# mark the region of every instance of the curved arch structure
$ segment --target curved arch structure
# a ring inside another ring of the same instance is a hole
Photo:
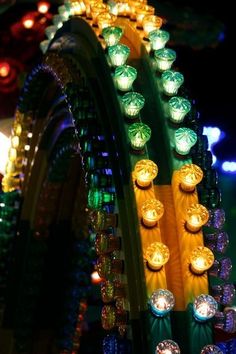
[[[200,202],[208,208],[211,216],[208,226],[210,231],[219,232],[213,220],[216,210],[220,210],[220,202],[205,138],[202,133],[194,106],[182,123],[170,123],[169,118],[169,98],[164,91],[161,75],[156,69],[156,63],[148,41],[135,23],[126,17],[118,16],[114,24],[124,31],[120,42],[130,47],[129,65],[136,68],[138,75],[131,89],[142,94],[145,99],[145,106],[135,118],[125,118],[122,102],[123,92],[117,89],[117,82],[102,35],[92,21],[79,16],[72,16],[56,33],[49,45],[43,61],[28,77],[17,110],[12,133],[12,142],[6,174],[3,180],[5,203],[11,210],[11,215],[19,215],[13,228],[6,223],[3,231],[6,249],[11,245],[11,262],[6,293],[3,336],[5,353],[77,353],[79,345],[83,353],[90,353],[83,346],[85,315],[87,307],[97,313],[99,301],[94,306],[94,294],[91,290],[90,279],[94,260],[94,236],[96,232],[97,269],[110,291],[103,295],[102,321],[103,327],[93,329],[99,339],[95,339],[100,346],[96,353],[102,352],[101,339],[105,335],[104,328],[109,334],[103,345],[104,353],[154,353],[158,343],[166,339],[172,339],[178,343],[182,353],[198,354],[204,346],[213,342],[213,321],[197,320],[193,315],[193,302],[197,296],[209,293],[210,286],[207,272],[193,272],[190,263],[190,255],[194,248],[205,246],[209,231],[203,235],[202,228],[192,229],[186,224],[188,207]],[[200,187],[187,191],[181,188],[180,167],[192,163],[197,163],[206,174]],[[134,170],[137,161],[150,159],[158,165],[158,177],[145,187],[138,184]],[[151,294],[158,289],[168,289],[174,295],[175,305],[172,311],[164,315],[161,309],[155,313],[150,302]],[[129,129],[134,122],[146,124],[151,130],[151,138],[142,149],[136,150],[129,143]],[[176,153],[175,131],[181,127],[188,127],[198,138],[195,147],[187,154]],[[170,257],[165,266],[155,268],[147,261],[147,249],[158,241],[169,247]],[[164,216],[153,224],[142,215],[142,204],[150,199],[160,200],[164,207]],[[225,258],[225,267],[222,273],[230,269],[229,259]],[[211,274],[220,274],[218,261]],[[8,262],[7,251],[2,260]]]

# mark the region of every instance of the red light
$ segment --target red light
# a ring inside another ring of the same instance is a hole
[[[95,272],[92,272],[91,276],[91,280],[92,284],[98,284],[102,282],[103,280],[99,275],[97,271],[93,271]]]
[[[9,64],[6,62],[0,62],[0,77],[4,78],[8,76],[10,72],[11,69]]]
[[[38,12],[39,12],[43,14],[47,13],[49,9],[50,5],[48,2],[42,1],[37,4]]]
[[[31,29],[32,28],[34,24],[34,20],[32,16],[27,15],[22,18],[22,23],[24,27],[24,28],[29,29]]]

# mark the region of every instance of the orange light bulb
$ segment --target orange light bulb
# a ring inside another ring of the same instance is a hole
[[[190,267],[191,271],[195,274],[202,274],[212,266],[214,262],[214,255],[210,249],[206,247],[200,246],[193,250],[190,256]]]
[[[9,64],[6,62],[0,62],[0,77],[4,78],[8,76],[10,72],[10,68],[11,69]]]
[[[207,209],[203,205],[199,204],[195,203],[197,204],[193,204],[187,209],[186,226],[187,230],[191,232],[198,232],[204,224],[206,224],[209,218],[209,213]]]
[[[37,8],[39,13],[46,14],[48,11],[50,7],[50,3],[49,3],[45,1],[41,1],[37,3]]]

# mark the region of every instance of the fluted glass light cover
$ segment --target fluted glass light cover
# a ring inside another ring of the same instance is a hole
[[[235,297],[235,288],[234,284],[230,283],[226,283],[222,285],[213,285],[211,288],[211,295],[215,298],[217,302],[223,305],[227,305],[232,304],[233,301]]]
[[[172,340],[164,340],[158,344],[156,348],[155,354],[181,354],[180,349],[177,343]]]
[[[172,65],[176,58],[176,53],[174,50],[167,48],[162,48],[154,51],[154,56],[156,63],[157,69],[162,72],[163,71],[170,69]]]
[[[230,258],[228,257],[224,257],[219,260],[215,260],[213,265],[209,271],[209,274],[212,276],[218,277],[223,280],[228,280],[231,272],[232,270],[232,262]]]
[[[127,46],[123,44],[115,44],[117,45],[109,46],[108,49],[108,53],[110,60],[112,66],[119,66],[124,65],[130,53],[130,48]]]
[[[160,29],[160,28],[162,25],[162,19],[160,17],[153,15],[148,15],[144,16],[142,23],[145,37],[148,37],[149,33],[154,30],[156,29]]]
[[[115,83],[117,88],[121,91],[128,91],[132,89],[132,85],[135,80],[137,76],[137,71],[134,67],[127,65],[122,65],[118,67],[117,67],[114,74]]]
[[[206,321],[210,319],[215,316],[215,314],[218,308],[218,304],[212,296],[205,294],[201,294],[195,298],[193,305],[193,315],[196,320],[202,322]]]
[[[154,30],[150,32],[149,33],[148,37],[149,39],[151,44],[151,48],[154,50],[156,50],[164,48],[166,44],[170,37],[169,32],[162,30]]]
[[[179,170],[180,183],[181,189],[185,191],[186,192],[192,192],[195,190],[195,186],[199,183],[200,183],[203,177],[203,173],[202,169],[198,166],[194,164],[184,164]]]
[[[130,118],[136,118],[140,111],[144,106],[145,100],[143,96],[139,93],[135,92],[128,92],[121,97],[121,102],[126,116]]]
[[[110,253],[116,250],[119,250],[120,248],[120,238],[117,236],[112,235],[114,234],[109,234],[106,232],[100,232],[96,234],[95,247],[96,252],[98,255],[103,254]]]
[[[171,70],[165,70],[167,71],[163,72],[161,77],[163,89],[165,94],[169,96],[172,96],[177,94],[178,90],[183,83],[184,81],[184,76],[179,72]]]
[[[173,295],[169,290],[165,289],[156,289],[152,294],[150,298],[150,307],[153,314],[158,317],[162,317],[166,315],[173,309],[175,302],[174,296]]]
[[[222,330],[227,333],[235,333],[236,331],[236,308],[234,307],[226,307],[223,312],[217,312],[215,316],[214,323],[214,327]]]
[[[202,226],[206,223],[209,217],[209,214],[207,208],[200,204],[196,203],[195,203],[191,205],[190,206],[186,211],[186,228],[190,231],[195,232],[199,231]]]
[[[224,231],[218,231],[218,229],[215,233],[209,234],[205,234],[205,245],[213,251],[215,251],[219,253],[225,253],[226,250],[229,244],[229,238],[228,234]],[[208,226],[208,223],[205,225]]]
[[[146,143],[150,138],[151,136],[151,130],[146,124],[142,123],[134,123],[128,127],[128,137],[129,137],[132,149],[139,151],[141,150],[142,151],[143,150]]]
[[[162,268],[168,261],[170,256],[170,254],[169,250],[167,246],[160,242],[152,242],[146,249],[145,253],[145,257],[147,261],[149,267],[154,270],[158,270]]]
[[[211,344],[209,345],[207,345],[203,347],[200,354],[224,354],[220,349],[218,346]]]
[[[190,101],[182,97],[177,97],[177,96],[171,98],[168,103],[169,106],[170,120],[175,123],[181,123],[186,115],[191,109],[191,105]]]
[[[196,247],[191,253],[190,257],[191,271],[195,274],[202,274],[212,266],[214,262],[214,255],[211,250],[206,247],[200,246]]]
[[[145,159],[141,160],[140,160],[136,163],[134,171],[136,182],[136,184],[140,187],[148,187],[156,176],[157,176],[158,172],[158,168],[156,164],[151,160]]]
[[[109,227],[113,227],[113,228],[117,226],[117,214],[110,214],[100,209],[90,209],[88,213],[88,218],[90,225],[95,232],[108,229]]]
[[[101,317],[102,321],[102,327],[106,330],[110,330],[115,327],[116,323],[116,310],[114,306],[110,305],[105,305],[104,307],[103,305]]]
[[[58,15],[54,15],[52,19],[53,24],[55,25],[57,29],[61,28],[63,24],[63,18],[62,16],[57,14]]]
[[[142,221],[144,225],[148,227],[155,227],[159,219],[163,216],[164,212],[164,207],[162,203],[159,200],[155,199],[147,199],[142,205],[141,207]]]
[[[120,40],[122,36],[123,32],[122,28],[115,26],[108,26],[102,30],[102,35],[106,43],[107,47],[113,46],[117,44]]]
[[[190,151],[191,147],[192,147],[196,144],[197,140],[197,134],[192,130],[188,128],[182,127],[184,128],[180,128],[175,131],[175,139],[174,137],[175,144],[175,148],[177,153],[181,155],[187,155]]]

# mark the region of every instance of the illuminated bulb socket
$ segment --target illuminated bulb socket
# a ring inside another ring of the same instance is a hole
[[[172,96],[177,94],[178,90],[183,83],[184,81],[184,76],[179,72],[178,72],[171,70],[167,70],[162,74],[161,78],[163,89],[165,94],[169,96]],[[173,113],[175,113],[170,105],[170,111],[172,114],[172,116],[174,115]]]
[[[102,321],[102,327],[106,330],[110,330],[117,326],[121,326],[126,325],[128,317],[127,316],[127,312],[123,311],[124,312],[117,312],[117,310],[115,306],[111,305],[104,305],[102,309],[101,319]]]
[[[168,247],[160,242],[155,242],[150,244],[147,248],[145,253],[145,257],[147,261],[148,267],[153,270],[159,270],[168,262],[170,254],[169,251]]]
[[[211,344],[209,345],[207,345],[203,347],[200,354],[224,354],[220,349],[218,346]]]
[[[116,250],[119,250],[121,245],[121,241],[120,237],[114,236],[105,232],[99,232],[96,236],[95,244],[95,248],[96,252],[98,255],[110,253]]]
[[[209,295],[202,294],[198,296],[197,296],[193,304],[193,315],[195,319],[199,322],[204,322],[214,317],[218,308],[218,304],[217,303],[213,297]]]
[[[102,35],[106,43],[107,48],[108,47],[118,44],[123,34],[123,32],[122,28],[115,26],[108,26],[102,30]]]
[[[153,292],[150,298],[150,307],[153,314],[157,317],[163,317],[167,315],[173,308],[175,303],[175,300],[173,295],[169,290],[163,289],[157,289],[157,290]]]
[[[154,52],[154,56],[156,64],[157,70],[161,72],[165,71],[170,69],[173,63],[176,59],[176,53],[174,50],[166,48],[162,48],[155,51]]]
[[[164,212],[164,207],[162,203],[159,200],[155,199],[148,199],[143,203],[141,207],[142,221],[143,225],[149,228],[155,227],[156,226],[159,219],[163,216]]]
[[[102,283],[101,288],[102,301],[105,303],[113,302],[115,299],[120,298],[125,298],[126,295],[125,286],[119,282],[104,281],[106,282]]]
[[[211,250],[206,247],[200,246],[199,246],[192,251],[190,258],[190,268],[193,274],[201,275],[203,274],[210,268],[211,268],[214,262],[214,256]]]
[[[181,189],[185,192],[194,192],[195,190],[196,185],[200,183],[201,182],[203,177],[203,173],[202,169],[198,166],[194,164],[185,164],[179,169],[180,185]]]
[[[89,212],[88,218],[93,231],[97,232],[100,231],[105,230],[111,227],[113,228],[117,227],[118,219],[118,215],[116,214],[109,214],[102,210],[95,210],[91,209]]]
[[[152,182],[156,177],[158,173],[158,168],[156,164],[151,160],[145,159],[138,161],[135,166],[134,173],[136,181],[137,186],[141,188],[146,188],[150,187]]]
[[[180,349],[177,343],[172,340],[165,340],[161,342],[157,345],[155,352],[155,354],[181,354]]]
[[[167,43],[170,37],[169,33],[167,31],[161,30],[154,30],[149,33],[148,37],[150,41],[152,50],[156,50],[164,48],[166,43]]]
[[[149,33],[154,30],[160,29],[160,28],[162,25],[162,19],[160,17],[153,15],[146,15],[148,16],[144,16],[142,23],[143,28],[145,37],[148,38]]]
[[[187,216],[186,223],[185,225],[187,230],[191,232],[198,232],[201,228],[202,226],[206,224],[209,218],[209,213],[207,209],[203,205],[199,204],[195,203],[197,204],[192,204],[187,210],[186,212]]]

